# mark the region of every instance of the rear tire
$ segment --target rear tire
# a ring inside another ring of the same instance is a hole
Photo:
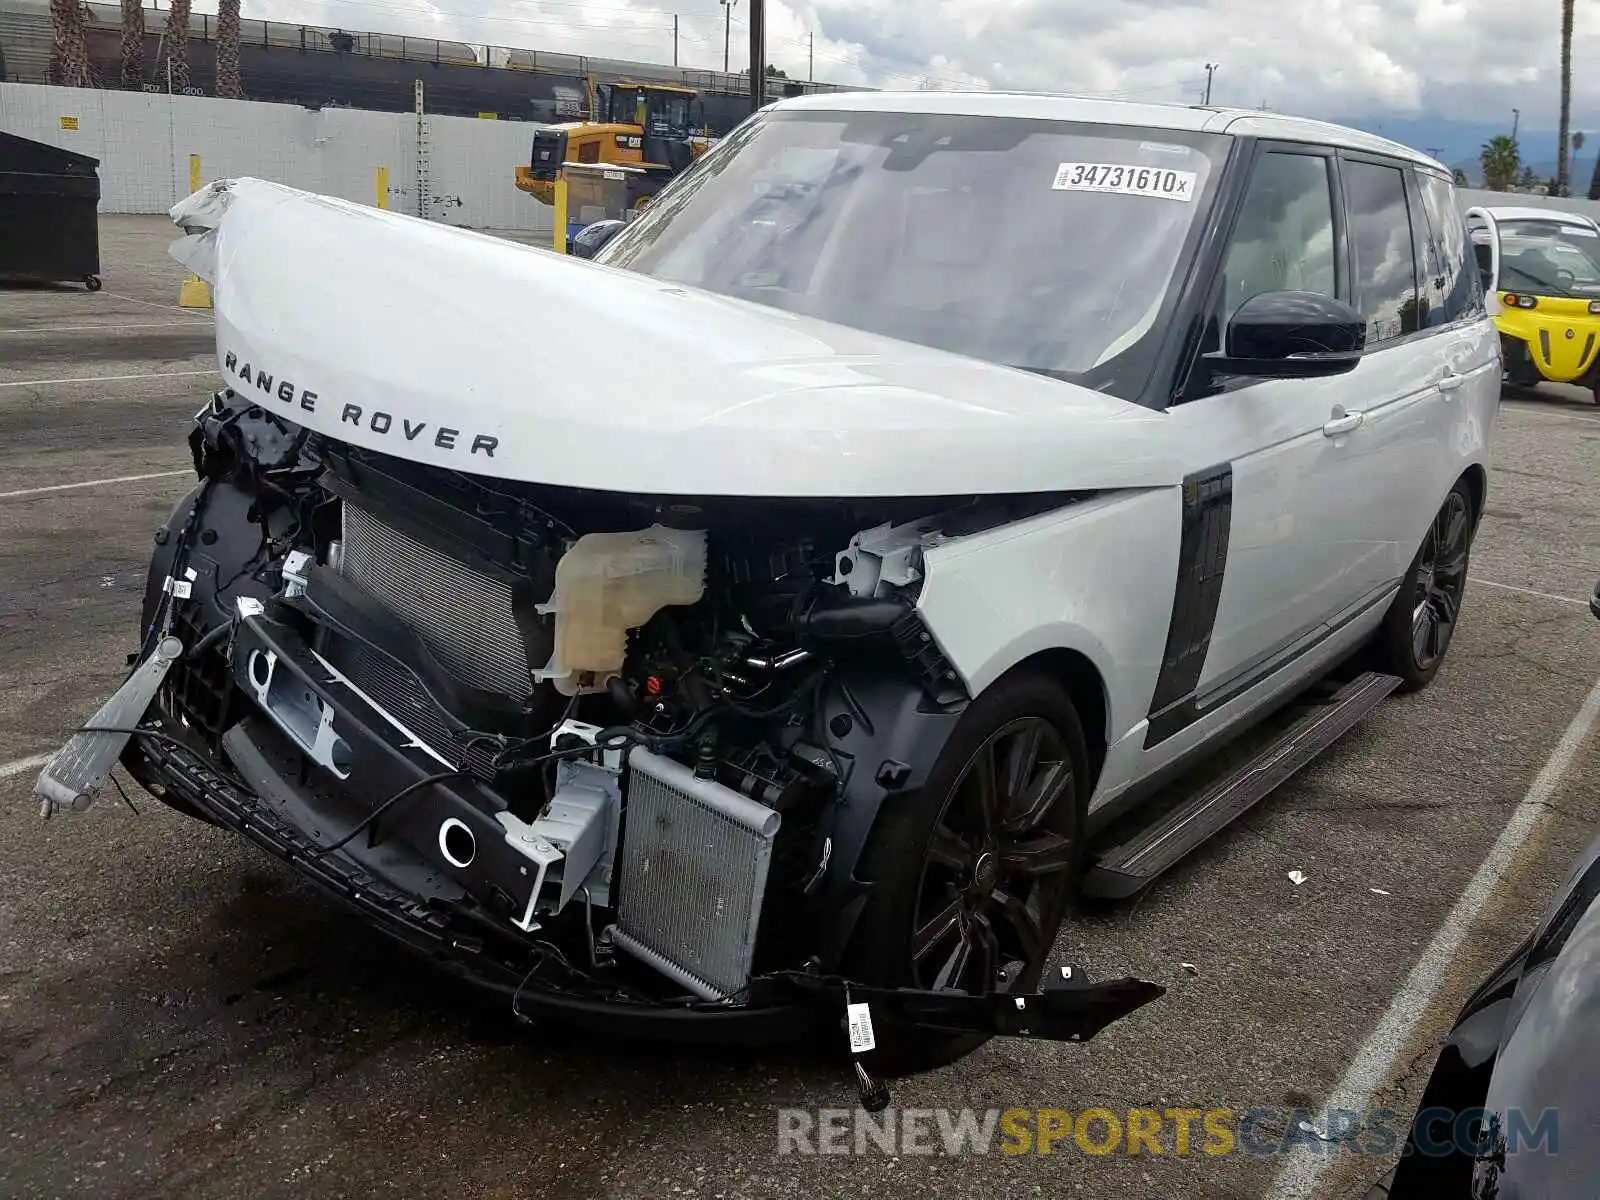
[[[874,885],[843,965],[848,977],[880,986],[1033,993],[1080,873],[1082,810],[1090,785],[1084,734],[1072,702],[1061,688],[1042,675],[1018,672],[995,683],[967,707],[921,790],[886,801],[864,853],[862,872]],[[985,1034],[949,1034],[879,1021],[873,1068],[892,1077],[925,1070],[960,1059],[989,1040]]]
[[[1476,524],[1473,493],[1465,480],[1458,480],[1447,496],[1416,553],[1373,644],[1376,669],[1401,677],[1400,692],[1414,692],[1428,685],[1436,675],[1453,638],[1464,598],[1471,546]]]

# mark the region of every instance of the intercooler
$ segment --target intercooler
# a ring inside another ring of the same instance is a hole
[[[344,505],[341,572],[411,626],[446,667],[463,682],[524,701],[534,690],[524,637],[515,617],[512,583],[484,573],[409,536],[348,501]]]
[[[615,944],[706,1000],[722,999],[738,993],[749,980],[770,861],[780,822],[780,814],[714,781],[697,778],[688,767],[638,747],[629,754]]]

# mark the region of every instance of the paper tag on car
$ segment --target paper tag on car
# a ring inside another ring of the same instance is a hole
[[[874,1049],[876,1042],[868,1003],[849,1003],[847,1007],[846,1016],[851,1052],[857,1054]]]
[[[1163,168],[1101,163],[1060,163],[1051,186],[1054,190],[1085,191],[1143,196],[1189,202],[1195,198],[1197,173]]]

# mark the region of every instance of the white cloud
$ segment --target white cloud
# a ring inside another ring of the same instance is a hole
[[[1218,63],[1214,100],[1326,116],[1433,114],[1458,118],[1497,119],[1519,107],[1526,122],[1552,123],[1558,102],[1558,3],[1531,5],[1510,0],[953,0],[767,0],[768,59],[792,76],[805,77],[813,54],[817,79],[889,87],[950,86],[1079,91],[1172,102],[1199,99],[1207,61]],[[723,10],[716,0],[245,0],[246,18],[267,18],[617,58],[671,62],[675,10],[679,63],[685,67],[718,68],[723,64]],[[1580,1],[1574,47],[1574,126],[1600,127],[1600,73],[1584,67],[1600,61],[1600,9]],[[734,0],[729,61],[735,71],[746,66],[749,0]]]

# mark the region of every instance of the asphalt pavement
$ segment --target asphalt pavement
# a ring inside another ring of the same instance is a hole
[[[1090,1153],[1069,1135],[1044,1154],[885,1153],[779,1154],[780,1110],[847,1109],[856,1093],[837,1060],[811,1045],[766,1052],[692,1052],[586,1037],[554,1025],[524,1026],[432,972],[239,839],[182,818],[142,794],[43,822],[31,793],[39,762],[120,680],[134,633],[151,533],[188,486],[188,420],[215,387],[209,314],[175,307],[183,270],[164,256],[171,226],[156,218],[104,218],[105,287],[0,290],[0,954],[0,1195],[166,1197],[907,1196],[1255,1197],[1272,1194],[1282,1161],[1241,1152],[1206,1153],[1198,1127],[1188,1151]],[[1600,749],[1591,735],[1535,796],[1533,818],[1457,953],[1434,972],[1417,965],[1507,826],[1600,677],[1600,627],[1585,606],[1600,568],[1600,411],[1582,392],[1547,389],[1507,397],[1494,439],[1495,467],[1460,630],[1434,687],[1385,705],[1335,749],[1139,900],[1080,911],[1063,930],[1056,952],[1100,975],[1131,973],[1167,984],[1169,994],[1082,1047],[997,1039],[957,1064],[896,1084],[895,1111],[993,1109],[1317,1110],[1379,1031],[1395,1041],[1378,1072],[1375,1103],[1411,1111],[1439,1039],[1468,990],[1518,942],[1575,854],[1600,826]],[[1357,1196],[1389,1163],[1348,1157],[1316,1181],[1320,1197]]]

